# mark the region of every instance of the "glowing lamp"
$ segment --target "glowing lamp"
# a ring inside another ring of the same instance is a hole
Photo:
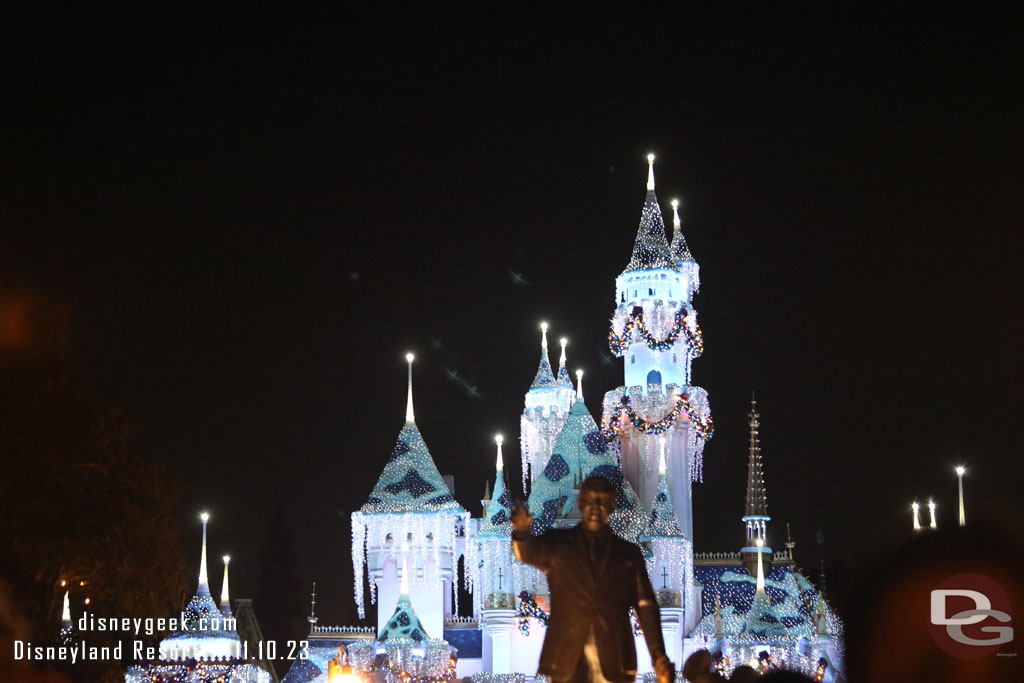
[[[499,434],[495,436],[495,440],[496,444],[501,445],[503,442],[503,436]]]
[[[207,512],[203,512],[200,516],[202,522],[206,523],[209,519],[209,515]]]
[[[649,153],[647,156],[648,163],[652,163],[655,159],[655,155],[653,153]]]
[[[414,354],[412,353],[408,353],[405,355],[405,359],[406,359],[408,363],[412,363],[414,359]]]
[[[957,466],[955,469],[957,475],[962,476],[965,472],[965,467],[963,466]]]
[[[352,671],[351,667],[348,661],[347,651],[345,651],[345,646],[340,646],[338,654],[336,658],[330,660],[328,664],[328,683],[361,683],[362,679]],[[344,664],[341,663],[344,659]]]
[[[759,548],[763,547],[764,543],[763,539],[759,538],[755,541],[756,546]]]

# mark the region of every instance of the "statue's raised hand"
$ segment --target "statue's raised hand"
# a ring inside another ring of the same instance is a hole
[[[525,504],[517,501],[513,503],[511,521],[514,533],[518,536],[522,536],[530,534],[533,518],[530,514]]]

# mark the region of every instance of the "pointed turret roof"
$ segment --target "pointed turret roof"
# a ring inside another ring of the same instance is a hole
[[[675,264],[666,237],[665,226],[654,189],[653,165],[654,155],[648,155],[649,171],[646,197],[631,259],[625,270],[629,271],[657,269],[675,269]]]
[[[454,500],[436,466],[414,420],[411,377],[412,353],[406,357],[409,364],[409,387],[406,422],[401,429],[391,454],[374,488],[360,512],[371,513],[462,511],[461,506]]]
[[[678,211],[679,203],[678,199],[672,201],[673,215],[673,236],[670,245],[670,250],[674,260],[677,264],[682,261],[692,261],[694,260],[681,230],[681,222]]]
[[[759,425],[759,414],[756,409],[756,399],[752,398],[751,405],[751,411],[748,415],[749,419],[750,434],[747,485],[745,512],[746,516],[767,516],[766,490],[764,476],[764,466],[759,443],[758,431]]]
[[[621,489],[610,524],[615,532],[622,537],[635,541],[644,530],[645,522],[640,503],[635,491],[624,480],[616,458],[586,406],[582,394],[582,371],[577,371],[578,383],[577,399],[572,407],[553,448],[552,455],[543,471],[534,482],[529,498],[529,508],[534,517],[533,532],[538,535],[551,527],[557,518],[571,516],[576,502],[573,492],[583,480],[591,476],[603,476]]]
[[[652,503],[652,507],[646,531],[640,539],[645,541],[657,538],[684,538],[684,534],[679,526],[677,516],[672,504],[668,488],[665,458],[665,440],[663,436],[660,441],[659,483],[657,492]]]
[[[538,369],[534,379],[531,385],[531,389],[541,387],[555,386],[557,383],[552,370],[548,354],[547,334],[547,323],[541,323],[542,339],[540,361]]]
[[[378,644],[420,643],[430,638],[413,608],[408,592],[408,578],[409,574],[408,559],[407,554],[403,559],[401,590],[394,612],[379,634],[377,640]],[[403,547],[403,551],[407,549]]]
[[[223,639],[237,640],[238,636],[234,632],[212,627],[222,625],[222,615],[210,592],[207,571],[207,526],[210,516],[205,512],[200,515],[203,526],[203,535],[200,566],[197,590],[189,602],[185,610],[186,620],[183,628],[164,639],[163,643],[187,643],[196,639],[205,640],[211,643],[218,638]]]
[[[484,513],[484,517],[477,536],[499,536],[507,541],[511,530],[511,499],[504,482],[502,451],[501,453],[502,437],[496,437],[497,450],[495,486],[488,505]]]
[[[558,384],[569,387],[572,387],[572,382],[566,364],[567,363],[566,348],[568,340],[565,338],[560,339],[561,352],[559,362],[559,368],[557,378]]]

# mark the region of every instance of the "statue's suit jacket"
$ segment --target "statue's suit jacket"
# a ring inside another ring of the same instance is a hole
[[[553,529],[539,536],[513,534],[513,548],[516,558],[545,572],[550,592],[550,617],[540,660],[539,672],[557,681],[569,680],[576,670],[591,629],[593,628],[603,676],[613,683],[635,680],[637,665],[636,651],[628,610],[634,606],[653,660],[664,652],[659,610],[641,551],[637,546],[614,535],[607,527],[596,536],[595,559],[592,563],[582,524],[569,530]]]

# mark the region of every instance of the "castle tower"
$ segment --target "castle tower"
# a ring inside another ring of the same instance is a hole
[[[618,436],[623,473],[645,505],[650,506],[658,489],[658,437],[663,434],[667,439],[667,481],[672,503],[684,535],[692,541],[691,480],[701,480],[703,444],[713,431],[706,391],[691,385],[691,363],[702,352],[703,344],[692,300],[699,287],[699,270],[678,228],[670,247],[654,186],[653,155],[649,155],[647,192],[631,258],[624,271],[616,278],[615,309],[611,322],[608,345],[613,354],[624,359],[624,385],[606,394],[603,403],[603,425]]]
[[[412,395],[412,354],[407,354],[409,378],[406,419],[381,475],[366,502],[352,517],[352,553],[355,582],[355,598],[361,618],[365,616],[362,576],[365,568],[369,574],[372,601],[378,601],[378,632],[385,630],[389,615],[387,609],[398,602],[403,578],[409,582],[409,596],[429,633],[436,636],[443,632],[444,618],[457,610],[452,601],[457,569],[455,558],[457,526],[469,515],[454,499],[441,477],[415,422]],[[404,576],[406,565],[411,576]]]
[[[772,550],[767,544],[766,533],[766,525],[770,518],[767,513],[767,507],[763,457],[761,453],[758,430],[760,416],[756,408],[756,399],[751,399],[751,412],[748,414],[750,433],[745,514],[742,519],[745,525],[746,541],[740,551],[745,565],[752,575],[762,555],[766,571],[770,570]]]
[[[229,570],[230,556],[224,555],[222,558],[224,566],[224,571],[220,603],[219,607],[222,615],[226,620],[233,618],[230,602],[229,585]]]
[[[504,481],[502,447],[503,439],[499,434],[496,438],[497,451],[495,484],[493,493],[476,536],[468,542],[466,565],[473,575],[474,611],[479,617],[483,632],[482,652],[485,670],[495,674],[512,674],[512,633],[517,624],[515,589],[523,566],[513,562],[510,539],[511,529],[511,500]]]
[[[546,465],[556,438],[562,427],[575,398],[575,393],[565,365],[566,361],[565,349],[567,340],[562,340],[559,372],[557,378],[552,371],[548,354],[547,323],[541,323],[542,337],[540,363],[534,379],[525,397],[525,405],[521,420],[521,448],[523,484],[525,490],[527,482],[535,480]]]
[[[654,499],[646,530],[640,540],[649,543],[652,552],[647,561],[648,572],[656,591],[661,611],[663,634],[670,656],[680,667],[682,663],[682,637],[693,629],[698,619],[699,609],[696,605],[694,594],[693,546],[680,529],[668,490],[665,451],[666,441],[663,437],[660,441],[659,478],[659,487]]]

